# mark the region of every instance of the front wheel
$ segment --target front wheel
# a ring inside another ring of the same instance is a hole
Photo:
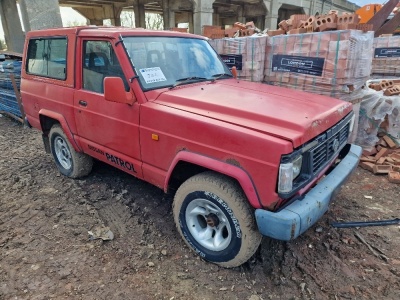
[[[223,267],[236,267],[247,261],[256,251],[261,241],[262,236],[256,229],[253,210],[249,206],[247,199],[239,185],[231,178],[211,172],[206,172],[194,176],[182,184],[175,196],[173,206],[174,219],[178,230],[189,247],[204,259]]]
[[[62,174],[71,178],[77,178],[82,177],[88,175],[91,171],[93,164],[93,159],[89,156],[83,153],[76,152],[68,140],[60,125],[54,125],[51,129],[49,134],[51,151],[55,161],[57,167]]]

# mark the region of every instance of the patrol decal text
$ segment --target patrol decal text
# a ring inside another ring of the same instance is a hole
[[[127,170],[131,172],[136,173],[136,171],[134,168],[133,164],[120,158],[116,156],[103,151],[93,146],[89,145],[88,144],[88,148],[93,151],[100,154],[105,156],[108,161]]]

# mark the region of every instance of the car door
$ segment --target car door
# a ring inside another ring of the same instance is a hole
[[[104,77],[121,77],[124,81],[127,92],[129,91],[129,85],[117,57],[112,44],[109,40],[93,39],[86,39],[81,41],[82,54],[77,59],[77,63],[80,67],[76,74],[77,82],[77,89],[74,95],[74,111],[78,137],[77,137],[85,152],[92,156],[109,163],[121,169],[138,177],[142,177],[139,138],[139,105],[136,101],[132,105],[105,101],[103,83]]]

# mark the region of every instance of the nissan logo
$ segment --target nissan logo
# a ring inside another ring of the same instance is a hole
[[[339,148],[339,140],[337,139],[336,138],[333,142],[332,149],[333,147],[334,152],[336,152]]]

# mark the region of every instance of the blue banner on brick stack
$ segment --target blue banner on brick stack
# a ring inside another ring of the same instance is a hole
[[[17,99],[11,79],[10,74],[13,74],[15,79],[18,90],[20,89],[21,67],[22,62],[19,60],[5,59],[7,60],[0,61],[0,111],[9,113],[18,117],[23,117],[19,107]]]

